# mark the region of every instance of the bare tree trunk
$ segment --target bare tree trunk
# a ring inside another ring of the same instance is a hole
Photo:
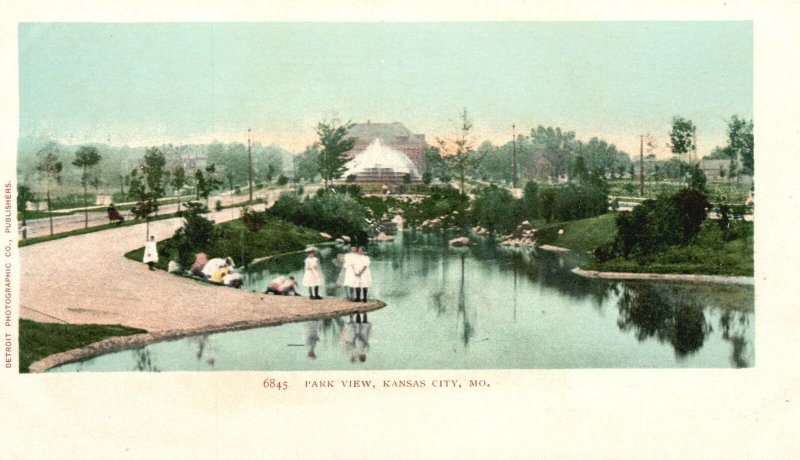
[[[84,166],[83,178],[84,196],[84,204],[85,224],[85,228],[88,228],[88,196],[87,184],[86,167]]]
[[[49,189],[48,187],[47,194],[47,199],[48,211],[50,230],[50,234],[52,237],[53,233],[53,227],[52,212],[52,208]]]

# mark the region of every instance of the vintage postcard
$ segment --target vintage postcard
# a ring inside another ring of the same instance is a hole
[[[169,456],[259,455],[345,457],[521,455],[514,447],[531,447],[526,430],[557,443],[538,450],[549,457],[717,457],[696,442],[636,441],[630,451],[598,441],[638,409],[675,414],[660,418],[637,414],[635,431],[642,436],[659,423],[676,436],[688,436],[681,420],[706,405],[717,410],[713,422],[726,440],[758,427],[754,409],[785,422],[793,418],[791,376],[781,371],[781,313],[792,301],[781,302],[772,264],[787,257],[778,219],[785,170],[766,160],[779,152],[774,135],[790,120],[764,108],[779,90],[758,79],[777,64],[766,44],[778,39],[767,31],[781,8],[717,7],[686,17],[596,15],[488,16],[477,6],[453,17],[432,7],[429,15],[391,17],[374,5],[369,14],[340,12],[321,20],[276,9],[276,16],[205,13],[196,18],[167,8],[157,17],[72,13],[31,13],[14,4],[16,22],[3,25],[10,115],[4,115],[5,383],[27,392],[8,403],[26,421],[56,412],[48,432],[75,410],[93,415],[75,431],[100,447],[78,449],[102,457],[153,456],[164,444],[133,445],[137,436],[153,436],[171,416],[205,425],[162,452]],[[303,455],[301,419],[323,417],[343,426],[323,426],[324,438],[382,436],[416,421],[412,401],[449,423],[464,425],[460,405],[472,405],[466,432],[486,434],[458,448],[427,432],[420,447],[370,440],[376,455],[313,447]],[[273,419],[270,440],[284,437],[274,452],[252,439],[232,448],[202,437],[224,419],[247,428]],[[129,432],[103,436],[97,412],[108,398],[113,414],[153,407],[153,415],[136,414]],[[516,426],[491,426],[538,407],[545,412]],[[767,458],[785,458],[798,444],[781,438]],[[25,458],[26,429],[12,445],[13,458]],[[595,436],[580,431],[583,410],[589,412]],[[576,439],[598,444],[585,450],[572,443]],[[36,402],[30,413],[20,413],[27,398]],[[398,416],[374,412],[388,403]],[[771,392],[773,399],[756,397],[757,387]],[[737,392],[747,393],[754,403],[738,401]]]

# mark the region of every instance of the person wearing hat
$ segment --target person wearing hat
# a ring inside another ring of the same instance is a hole
[[[306,249],[307,256],[305,260],[305,268],[302,285],[309,289],[309,298],[314,299],[323,299],[319,295],[319,286],[324,283],[318,259],[316,255],[317,251],[315,247],[310,247]]]

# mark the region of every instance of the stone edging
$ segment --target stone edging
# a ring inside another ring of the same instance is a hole
[[[641,273],[621,272],[601,272],[576,268],[571,271],[577,275],[589,278],[621,280],[642,280],[665,281],[675,281],[726,284],[752,286],[754,285],[754,278],[750,277],[736,276],[706,275],[678,274]]]
[[[189,329],[176,329],[152,332],[127,336],[116,336],[75,349],[51,355],[33,363],[29,367],[29,373],[40,373],[57,366],[98,356],[104,354],[140,347],[157,342],[174,340],[189,336],[242,330],[311,320],[326,319],[349,314],[376,310],[387,306],[383,301],[371,301],[356,307],[355,306],[338,311],[314,314],[298,314],[287,316],[275,316],[253,321],[241,321],[219,325],[212,325]]]

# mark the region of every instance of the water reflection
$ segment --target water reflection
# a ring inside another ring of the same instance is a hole
[[[680,358],[701,348],[706,336],[713,329],[707,322],[701,305],[681,292],[677,292],[669,286],[649,284],[632,284],[625,285],[618,302],[619,316],[617,322],[620,329],[624,331],[633,330],[638,340],[642,341],[655,337],[658,341],[670,343]]]
[[[466,248],[449,248],[450,234],[401,232],[393,242],[371,245],[374,297],[387,302],[387,307],[369,314],[370,320],[347,316],[261,329],[204,336],[153,345],[131,353],[107,355],[62,370],[136,369],[153,371],[169,369],[214,370],[293,370],[353,369],[354,364],[363,369],[567,368],[586,367],[741,367],[753,366],[753,288],[589,280],[569,272],[585,259],[586,255],[501,247],[488,238],[478,238]],[[294,254],[265,261],[260,268],[245,274],[243,288],[263,292],[268,281],[277,275],[301,275],[304,254]],[[335,280],[341,268],[335,265],[336,248],[327,248],[320,259],[330,295],[336,293]]]

